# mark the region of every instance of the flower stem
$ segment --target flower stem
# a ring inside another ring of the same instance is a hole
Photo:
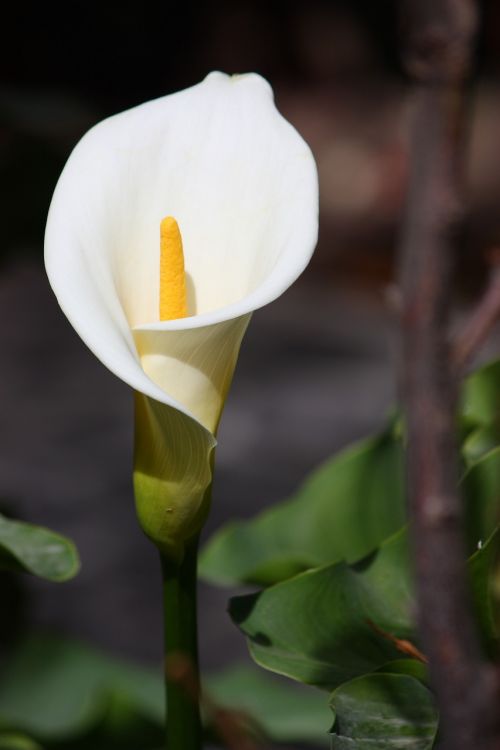
[[[178,566],[162,555],[164,623],[166,701],[167,705],[166,742],[166,750],[202,750],[202,729],[199,702],[199,678],[197,628],[197,609],[196,596],[198,540],[196,537],[186,548],[184,559]]]

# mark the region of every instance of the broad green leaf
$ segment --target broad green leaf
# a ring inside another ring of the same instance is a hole
[[[425,670],[409,659],[403,660],[402,645],[394,639],[408,640],[417,646],[413,617],[415,606],[409,563],[407,534],[404,529],[381,545],[378,551],[356,564],[339,563],[307,571],[258,593],[234,598],[230,605],[230,616],[247,637],[251,655],[257,663],[267,669],[322,688],[332,688],[361,675],[381,669],[389,671],[398,670],[425,680]],[[469,560],[469,571],[476,612],[486,650],[493,652],[496,636],[492,606],[491,571],[495,558],[498,536],[495,532]]]
[[[250,521],[241,521],[227,525],[210,540],[202,552],[200,560],[200,574],[214,583],[225,584],[244,582],[266,585],[280,581],[308,568],[342,560],[350,562],[360,559],[376,548],[380,543],[403,526],[405,519],[401,444],[392,429],[377,437],[366,440],[343,452],[315,471],[292,499],[274,506]]]
[[[0,750],[42,750],[41,746],[26,736],[18,733],[5,732],[0,732]]]
[[[333,688],[348,680],[379,668],[387,662],[401,658],[401,651],[379,631],[399,638],[414,639],[411,615],[413,603],[408,565],[406,534],[403,530],[383,544],[378,551],[358,564],[350,566],[343,562],[308,571],[257,594],[234,598],[230,605],[230,616],[248,637],[251,654],[257,663],[268,669],[323,688]]]
[[[331,716],[327,700],[324,693],[289,682],[247,665],[237,665],[229,668],[223,672],[206,678],[205,683],[211,698],[219,705],[248,715],[272,742],[305,742],[325,747],[327,734],[331,725]]]
[[[437,711],[430,691],[418,681],[408,675],[384,674],[371,674],[353,680],[336,689],[331,696],[331,704],[335,718],[332,734],[332,750],[402,750],[431,750],[437,731],[438,718]]]
[[[0,514],[0,569],[7,570],[17,570],[30,573],[39,577],[56,582],[65,581],[73,577],[78,573],[80,565],[78,553],[73,542],[59,534],[48,529],[23,522],[10,520]]]
[[[500,420],[500,360],[496,360],[472,373],[465,382],[462,390],[461,401],[461,412],[472,424],[487,425]]]
[[[13,655],[2,674],[0,681],[0,724],[16,727],[41,740],[79,736],[116,718],[117,714],[128,720],[140,717],[161,727],[164,718],[163,691],[160,675],[143,668],[123,664],[79,643],[66,640],[34,635],[22,643]]]

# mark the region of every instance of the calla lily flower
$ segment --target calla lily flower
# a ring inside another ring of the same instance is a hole
[[[89,348],[109,369],[134,389],[136,396],[136,429],[134,484],[139,519],[146,534],[172,559],[181,560],[185,543],[199,532],[208,510],[216,430],[231,381],[242,338],[253,311],[277,298],[306,267],[317,241],[317,176],[314,160],[306,143],[275,108],[271,87],[258,75],[229,76],[213,72],[200,85],[144,104],[99,123],[82,138],[68,160],[55,191],[48,218],[45,245],[46,269],[53,289],[66,316]],[[182,234],[187,295],[185,317],[169,320],[159,319],[159,225],[166,215],[175,217]]]

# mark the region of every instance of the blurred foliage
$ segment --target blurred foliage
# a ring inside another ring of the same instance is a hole
[[[44,748],[56,747],[75,748],[84,747],[84,738],[89,747],[102,748],[113,746],[136,748],[140,742],[151,747],[161,744],[162,733],[161,729],[164,715],[161,677],[142,669],[124,665],[102,655],[85,645],[54,637],[33,636],[20,643],[3,672],[0,682],[0,726],[21,730],[40,741]]]
[[[298,493],[289,500],[272,507],[250,521],[231,522],[215,535],[202,551],[200,558],[200,574],[209,581],[220,584],[251,583],[266,585],[285,579],[300,571],[337,560],[355,561],[366,555],[405,523],[402,448],[396,425],[391,425],[379,436],[365,440],[341,453],[313,472]]]
[[[500,390],[497,385],[500,381],[500,361],[494,361],[471,375],[466,382],[463,389],[461,402],[464,425],[469,425],[469,430],[463,445],[464,458],[468,464],[473,464],[482,456],[500,444]]]
[[[279,582],[310,568],[342,560],[351,563],[361,560],[406,523],[403,471],[403,429],[400,421],[392,419],[386,429],[379,435],[362,441],[342,451],[313,472],[294,496],[273,506],[252,519],[228,523],[214,534],[201,551],[199,568],[201,576],[211,583],[226,585],[249,583],[266,586]],[[499,520],[497,499],[500,495],[500,431],[497,439],[496,427],[500,422],[500,361],[495,361],[474,372],[465,382],[461,396],[460,427],[465,468],[463,484],[468,520],[466,530],[470,554],[493,533]]]
[[[466,521],[465,528],[469,554],[484,542],[497,528],[499,521],[499,511],[498,502],[500,495],[500,446],[485,453],[469,468],[464,477],[463,481]]]
[[[461,411],[464,417],[474,425],[489,425],[500,419],[500,360],[495,360],[482,367],[470,375],[465,382],[461,394]]]
[[[22,731],[35,738],[47,750],[105,750],[115,748],[152,750],[163,745],[164,689],[160,671],[131,665],[107,656],[84,644],[56,637],[34,635],[19,643],[2,674],[0,681],[0,732]],[[287,683],[248,666],[236,666],[206,678],[206,690],[212,704],[245,716],[249,725],[258,728],[265,737],[279,742],[298,738],[313,744],[322,744],[329,725],[330,712],[324,696]]]
[[[243,713],[256,723],[264,736],[279,742],[305,742],[323,747],[326,743],[326,735],[331,723],[331,714],[324,696],[316,691],[303,689],[297,690],[291,689],[299,686],[288,682],[279,677],[275,677],[248,665],[235,665],[206,679],[205,684],[211,699],[224,708]]]
[[[0,732],[0,750],[42,750],[41,746],[25,735],[17,733],[4,733]]]
[[[62,582],[74,577],[79,572],[80,564],[77,549],[72,541],[61,535],[48,529],[20,521],[10,520],[0,514],[0,570],[5,570],[26,572],[53,582]]]

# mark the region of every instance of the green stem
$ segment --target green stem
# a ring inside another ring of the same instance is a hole
[[[166,750],[202,750],[202,729],[199,702],[199,676],[197,630],[197,609],[196,596],[198,539],[196,538],[187,548],[181,565],[175,565],[162,554],[164,621],[165,664],[165,679],[167,708],[166,741]]]

